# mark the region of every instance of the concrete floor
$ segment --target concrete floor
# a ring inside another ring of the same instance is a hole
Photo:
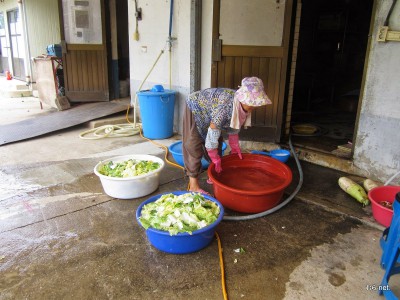
[[[79,133],[88,129],[87,123],[37,138],[1,146],[0,191],[0,299],[223,299],[217,240],[213,241],[208,247],[196,253],[185,255],[166,254],[155,249],[147,241],[144,230],[136,222],[135,213],[137,206],[149,196],[132,200],[115,199],[104,194],[100,181],[92,171],[98,161],[118,155],[133,154],[149,154],[165,157],[162,149],[139,136],[93,140],[79,139]],[[382,252],[378,244],[383,228],[372,219],[370,207],[364,208],[337,188],[337,179],[342,173],[303,162],[304,184],[294,200],[282,209],[265,217],[247,221],[223,221],[217,229],[223,247],[227,292],[230,299],[383,299],[376,291],[384,273],[379,264]],[[39,103],[34,97],[13,99],[1,99],[0,124],[16,121],[42,113],[51,113],[51,109],[40,110]],[[162,172],[159,189],[153,194],[176,190],[185,190],[188,182],[181,169],[168,165]],[[293,191],[300,178],[292,157],[289,163],[294,175],[293,182],[287,191],[287,195]],[[400,293],[400,275],[391,279],[391,288]],[[179,136],[158,141],[165,145],[173,143]],[[206,173],[200,178],[209,192],[213,187],[206,184]],[[243,254],[234,251],[241,247],[246,250]]]

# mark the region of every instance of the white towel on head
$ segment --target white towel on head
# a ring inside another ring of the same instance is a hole
[[[234,129],[240,129],[242,125],[246,128],[249,127],[251,127],[251,113],[248,113],[244,122],[241,125],[240,119],[240,115],[241,111],[239,110],[242,110],[242,113],[247,113],[245,112],[244,112],[240,103],[238,100],[234,99],[233,102],[232,116],[231,117],[230,127]]]

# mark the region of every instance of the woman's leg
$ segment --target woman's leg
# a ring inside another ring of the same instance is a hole
[[[200,189],[198,177],[202,170],[201,161],[204,153],[203,151],[204,145],[203,147],[204,142],[199,133],[196,126],[193,115],[187,106],[186,106],[183,118],[183,136],[182,149],[184,160],[185,169],[185,173],[189,176],[189,190],[191,191],[198,192]]]

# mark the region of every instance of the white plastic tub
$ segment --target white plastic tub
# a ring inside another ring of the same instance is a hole
[[[145,196],[155,191],[159,185],[159,178],[161,170],[164,168],[164,161],[156,156],[148,155],[125,155],[111,158],[100,162],[94,167],[94,172],[100,179],[105,193],[112,197],[122,199],[131,199]],[[146,174],[127,178],[119,178],[102,175],[97,171],[101,166],[112,161],[116,163],[125,161],[130,159],[154,161],[160,163],[160,168]]]

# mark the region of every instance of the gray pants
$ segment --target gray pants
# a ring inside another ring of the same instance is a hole
[[[207,152],[205,148],[205,142],[198,132],[194,118],[192,113],[186,104],[183,119],[183,128],[182,151],[184,160],[185,170],[186,175],[190,177],[197,178],[202,171],[201,160],[204,155],[206,160],[210,161]],[[220,156],[222,151],[222,145],[223,139],[221,134],[219,141],[219,150]]]

